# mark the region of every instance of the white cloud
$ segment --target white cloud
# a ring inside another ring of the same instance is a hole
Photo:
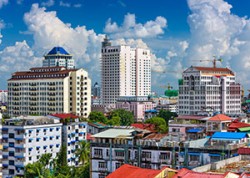
[[[71,7],[71,4],[66,2],[60,1],[59,5],[63,7]]]
[[[138,23],[136,23],[135,15],[134,14],[130,14],[128,13],[124,18],[123,24],[119,27],[116,22],[112,22],[110,17],[106,23],[106,25],[104,31],[107,33],[111,34],[110,36],[114,38],[142,38],[155,37],[159,35],[164,34],[164,28],[166,28],[167,24],[167,20],[163,17],[159,16],[153,21],[148,21],[144,24]]]
[[[46,1],[41,3],[42,6],[50,7],[54,5],[55,3],[55,1],[53,0],[48,0]]]
[[[43,58],[35,57],[33,52],[31,48],[27,45],[26,41],[22,41],[24,42],[16,42],[15,45],[4,48],[0,53],[0,60],[1,64],[0,68],[1,80],[4,84],[0,84],[2,86],[6,85],[6,81],[11,77],[11,73],[18,71],[28,70],[30,67],[39,66],[41,65],[42,59]]]
[[[8,4],[8,0],[0,0],[0,8],[4,7],[3,6]]]
[[[74,4],[73,7],[78,8],[82,7],[82,4],[78,3],[79,4]]]
[[[40,8],[37,4],[33,4],[30,11],[24,15],[24,20],[27,25],[29,33],[33,35],[34,44],[33,44],[32,48],[37,56],[42,56],[55,46],[60,46],[64,47],[67,51],[73,55],[76,61],[76,67],[83,67],[90,71],[88,72],[94,74],[99,75],[99,68],[101,45],[104,35],[95,33],[94,30],[87,30],[85,26],[78,26],[74,28],[69,24],[63,22],[59,19],[54,11],[46,12],[46,8]]]

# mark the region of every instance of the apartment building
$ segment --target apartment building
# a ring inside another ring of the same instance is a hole
[[[64,48],[60,47],[54,47],[49,53],[44,56],[43,63],[43,67],[53,67],[60,66],[64,67],[68,69],[74,69],[75,67],[73,56],[68,53]]]
[[[148,49],[136,48],[132,48],[129,46],[119,45],[121,46],[112,46],[107,37],[106,37],[102,43],[102,47],[101,70],[101,78],[102,94],[103,104],[114,104],[119,96],[148,96],[151,92],[151,61],[150,52]]]
[[[176,166],[172,164],[172,160],[178,157],[177,143],[165,140],[166,134],[161,134],[151,133],[147,130],[136,129],[132,127],[126,128],[114,128],[106,130],[100,133],[91,136],[95,139],[91,143],[91,166],[90,173],[93,178],[102,178],[106,177],[109,173],[113,172],[123,164],[128,164],[144,168],[155,169],[160,169],[165,166],[172,167]],[[176,148],[172,148],[175,144]],[[141,139],[137,138],[140,137]]]
[[[84,122],[80,121],[79,117],[75,115],[71,114],[53,114],[48,116],[48,117],[59,121],[63,124],[62,127],[62,144],[63,142],[66,146],[67,154],[67,161],[69,166],[78,166],[79,164],[79,159],[76,154],[76,151],[79,147],[80,142],[85,140],[86,142],[87,136],[87,122]]]
[[[207,67],[199,67],[191,66],[183,72],[182,76],[182,80],[179,81],[179,115],[196,115],[200,112],[217,112],[233,116],[240,115],[241,111],[241,85],[238,83],[236,83],[236,75],[231,69],[227,68]]]
[[[14,72],[12,76],[8,81],[8,111],[10,116],[29,115],[46,115],[54,113],[73,113],[81,117],[88,117],[91,110],[91,81],[89,77],[87,72],[83,69],[67,69],[64,67],[38,67],[36,68],[32,68],[28,71]]]
[[[41,116],[29,116],[25,117],[19,117],[6,120],[2,127],[3,143],[3,178],[12,178],[16,176],[24,176],[24,168],[28,163],[32,163],[38,161],[41,156],[46,153],[51,153],[53,158],[55,158],[61,147],[62,127],[61,123],[47,117]]]

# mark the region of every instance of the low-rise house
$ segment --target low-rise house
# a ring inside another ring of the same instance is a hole
[[[91,123],[93,122],[88,122],[88,133],[92,135],[95,134],[99,133],[108,129],[112,127],[110,126],[99,122],[95,122]]]
[[[236,120],[233,121],[233,122],[229,124],[228,129],[227,131],[230,132],[246,132],[250,131],[250,124],[242,122],[240,122]]]
[[[216,132],[227,132],[228,126],[232,121],[232,118],[229,117],[223,114],[220,114],[216,115],[208,119],[206,123],[206,130],[208,135],[211,135]]]

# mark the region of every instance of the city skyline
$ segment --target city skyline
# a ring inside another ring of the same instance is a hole
[[[114,44],[125,44],[137,47],[148,47],[152,53],[152,91],[156,91],[160,94],[163,94],[165,89],[159,86],[169,83],[177,89],[177,80],[180,76],[181,72],[192,65],[207,66],[212,66],[212,62],[201,63],[194,60],[213,59],[213,55],[224,58],[222,63],[217,66],[230,67],[236,72],[238,81],[247,89],[250,85],[247,79],[248,66],[250,62],[248,46],[250,46],[250,27],[249,17],[250,12],[248,8],[250,3],[246,0],[241,0],[236,2],[232,0],[216,0],[158,1],[151,2],[110,1],[101,2],[97,1],[59,1],[55,0],[41,1],[25,1],[20,0],[14,1],[0,0],[0,26],[1,34],[0,59],[1,63],[0,72],[1,76],[0,83],[0,89],[7,89],[7,81],[15,71],[27,70],[31,67],[42,66],[43,55],[48,53],[54,46],[63,46],[76,60],[76,66],[85,68],[89,73],[93,83],[97,82],[100,83],[100,67],[101,43],[106,33]]]

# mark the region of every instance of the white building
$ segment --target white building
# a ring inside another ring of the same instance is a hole
[[[8,95],[8,91],[4,90],[0,90],[0,103],[7,103]]]
[[[60,149],[61,145],[62,135],[62,124],[46,117],[42,116],[30,116],[26,117],[21,117],[7,120],[3,126],[2,130],[3,138],[3,178],[12,178],[16,176],[24,176],[24,168],[28,163],[32,163],[38,161],[41,156],[46,153],[51,153],[53,158],[55,158]]]
[[[75,68],[74,59],[72,57],[64,48],[60,47],[54,47],[48,54],[44,56],[43,65],[43,67],[53,67],[60,66],[64,67],[68,69],[73,69]]]
[[[241,85],[238,83],[236,83],[236,77],[235,73],[231,70],[227,68],[205,67],[196,67],[192,66],[185,70],[182,75],[182,81],[179,82],[179,115],[195,115],[199,112],[204,111],[208,111],[218,112],[229,115],[239,115],[241,112]]]
[[[27,115],[37,114],[40,115],[47,115],[53,113],[73,113],[79,116],[84,117],[88,117],[91,110],[91,81],[89,77],[87,72],[83,69],[67,69],[64,67],[40,67],[36,68],[31,68],[29,71],[15,72],[12,76],[8,81],[8,110],[10,116]]]
[[[151,62],[150,51],[147,49],[136,48],[132,48],[129,46],[120,45],[122,46],[111,46],[111,44],[106,37],[102,45],[101,71],[101,76],[102,82],[101,84],[102,88],[102,92],[103,104],[114,104],[119,96],[148,96],[151,92]]]
[[[79,159],[76,155],[76,151],[79,147],[79,143],[84,140],[86,141],[87,135],[87,122],[81,122],[78,116],[71,114],[52,114],[54,115],[50,115],[47,117],[60,121],[62,124],[63,122],[62,131],[62,141],[66,146],[67,153],[67,157],[68,165],[71,166],[78,166],[79,164]]]

